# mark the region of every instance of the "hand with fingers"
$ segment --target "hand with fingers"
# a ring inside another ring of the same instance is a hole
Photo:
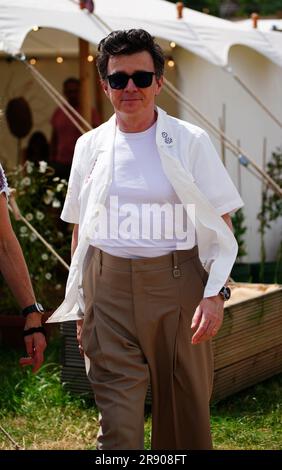
[[[214,337],[217,333],[221,326],[223,320],[224,308],[224,301],[220,295],[215,296],[202,299],[195,312],[192,320],[191,327],[195,331],[193,335],[191,343],[196,344],[206,341]]]
[[[33,373],[37,372],[41,366],[44,360],[44,352],[47,346],[44,327],[42,325],[42,315],[38,313],[34,312],[27,315],[24,330],[24,339],[27,355],[27,357],[20,358],[19,362],[21,366],[27,366],[31,365]]]

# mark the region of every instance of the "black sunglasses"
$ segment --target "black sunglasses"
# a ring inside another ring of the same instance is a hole
[[[142,71],[138,71],[130,75],[129,75],[124,72],[117,72],[111,75],[108,75],[107,78],[111,88],[114,89],[124,89],[127,85],[130,78],[132,79],[135,85],[139,88],[146,88],[151,86],[153,77],[155,74],[154,72]]]

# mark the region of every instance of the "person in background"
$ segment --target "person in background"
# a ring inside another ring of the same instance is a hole
[[[223,321],[224,303],[230,296],[228,280],[238,250],[229,213],[243,206],[243,202],[205,131],[190,123],[170,116],[154,103],[163,88],[164,53],[149,33],[141,29],[114,31],[100,42],[96,61],[103,89],[116,112],[106,123],[80,137],[76,145],[67,194],[61,218],[66,222],[74,224],[71,265],[64,301],[48,322],[77,320],[78,348],[85,353],[86,368],[100,414],[100,427],[96,446],[101,450],[144,449],[144,405],[149,382],[152,390],[152,449],[199,450],[212,448],[209,407],[213,381],[212,339],[217,333]]]
[[[24,161],[28,160],[36,164],[40,161],[44,161],[49,163],[50,151],[49,145],[48,141],[43,132],[39,131],[35,131],[29,138],[27,147],[24,153]]]
[[[9,215],[7,202],[9,191],[7,181],[2,167],[0,163],[0,218],[1,222],[0,227],[0,270],[3,276],[22,309],[22,313],[26,318],[24,329],[24,339],[27,355],[19,360],[22,366],[32,365],[32,372],[36,372],[40,367],[44,360],[44,351],[46,347],[45,331],[42,325],[42,315],[44,311],[42,306],[36,300],[28,270],[21,247],[17,239],[12,227]]]
[[[77,128],[64,112],[59,106],[54,112],[51,120],[52,132],[51,139],[50,164],[55,168],[57,175],[68,180],[69,177],[74,149],[77,139],[81,136],[81,132]],[[67,100],[74,109],[80,112],[79,99],[80,101],[80,82],[78,79],[70,77],[64,81],[63,88],[63,93]],[[92,126],[95,128],[101,124],[101,120],[96,110],[92,107]]]

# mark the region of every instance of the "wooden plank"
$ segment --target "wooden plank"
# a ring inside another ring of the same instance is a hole
[[[61,375],[61,379],[62,383],[65,383],[66,389],[72,392],[77,393],[84,393],[94,398],[92,389],[89,381],[86,375],[85,368],[70,367],[66,366],[62,370]]]
[[[263,351],[275,346],[279,345],[282,341],[281,320],[276,319],[273,323],[268,325],[269,330],[265,332],[265,327],[256,327],[248,329],[246,334],[243,339],[240,332],[225,338],[215,338],[213,341],[214,356],[216,369],[219,369],[229,364],[239,361]]]
[[[275,347],[239,362],[228,366],[215,372],[214,385],[212,399],[212,401],[217,401],[233,394],[264,380],[282,372],[282,345]]]
[[[65,322],[62,322],[60,326],[60,330],[62,335],[71,336],[75,336],[76,338],[76,322],[74,321],[69,321]]]
[[[217,337],[220,337],[231,334],[254,325],[255,324],[262,324],[275,317],[281,315],[282,307],[282,291],[279,290],[257,298],[251,299],[249,301],[236,304],[225,309],[224,320],[221,330],[219,332]]]

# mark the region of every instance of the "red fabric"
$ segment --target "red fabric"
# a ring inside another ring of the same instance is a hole
[[[94,4],[93,0],[80,0],[80,6],[82,9],[85,8],[91,13],[94,11]]]
[[[56,135],[56,139],[57,143],[56,150],[51,157],[52,162],[60,163],[70,165],[72,161],[74,149],[77,139],[80,137],[81,133],[77,128],[60,108],[55,110],[55,111],[51,119],[51,124]],[[100,123],[99,117],[95,109],[92,107],[92,123],[93,127],[97,127]]]

